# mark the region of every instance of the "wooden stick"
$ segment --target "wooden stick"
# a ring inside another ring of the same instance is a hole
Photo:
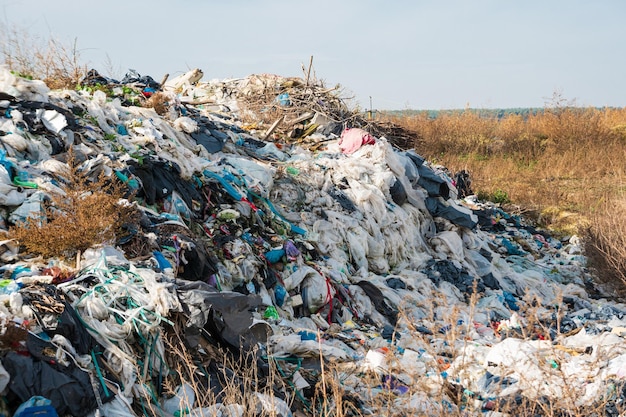
[[[313,59],[313,55],[310,56],[309,68],[308,66],[307,76],[305,86],[306,89],[308,87],[309,81],[312,65]]]
[[[292,120],[286,121],[285,123],[290,126],[301,122],[309,119],[313,117],[315,113],[309,112],[306,113]]]
[[[193,105],[212,104],[218,104],[213,100],[207,99],[195,101],[187,101],[182,98],[181,101],[182,104],[189,105]]]
[[[169,77],[169,73],[166,73],[163,77],[159,85],[159,90],[162,90],[164,85]]]
[[[263,140],[267,140],[269,137],[277,127],[284,119],[284,115],[283,115],[273,123],[266,133],[263,138]]]

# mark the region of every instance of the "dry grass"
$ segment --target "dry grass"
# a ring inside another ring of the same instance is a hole
[[[507,191],[514,202],[534,209],[552,206],[577,205],[583,208],[590,208],[596,200],[597,193],[609,191],[620,185],[614,181],[626,174],[626,137],[623,130],[626,125],[626,109],[603,109],[557,108],[529,116],[525,119],[518,115],[511,115],[500,119],[483,117],[472,111],[448,114],[432,119],[425,114],[409,117],[394,117],[393,121],[418,133],[421,139],[416,150],[430,159],[448,166],[452,170],[468,169],[473,175],[473,183],[477,188],[489,193],[499,188]],[[594,196],[581,192],[590,188]]]
[[[79,253],[95,245],[111,243],[123,234],[122,225],[135,220],[136,208],[131,205],[120,205],[120,199],[124,197],[126,190],[120,182],[111,182],[110,178],[101,175],[93,181],[86,172],[81,171],[80,166],[70,153],[67,172],[64,178],[58,178],[62,194],[50,193],[50,200],[44,201],[39,217],[31,217],[9,228],[9,237],[17,240],[27,253],[37,254],[47,258],[59,257],[69,260],[74,258]]]
[[[582,234],[585,238],[588,252],[596,254],[590,259],[609,280],[618,279],[626,285],[626,281],[618,266],[626,264],[622,242],[615,237],[626,235],[626,223],[623,216],[617,216],[616,208],[622,207],[626,173],[626,109],[566,107],[560,101],[542,111],[525,117],[513,114],[502,118],[485,117],[471,111],[443,114],[436,118],[429,118],[427,114],[404,117],[388,117],[394,122],[415,132],[421,138],[415,149],[429,159],[446,166],[454,172],[464,169],[471,173],[473,189],[481,197],[507,199],[531,217],[557,232],[565,234]]]
[[[532,343],[547,340],[535,353],[530,353],[525,358],[532,366],[527,375],[519,371],[521,367],[504,363],[488,365],[473,355],[473,349],[481,346],[484,342],[475,342],[476,332],[473,320],[481,296],[474,293],[469,302],[469,310],[450,309],[444,320],[449,324],[445,333],[439,332],[437,328],[428,328],[433,332],[430,336],[416,328],[416,321],[406,309],[400,307],[400,321],[404,330],[400,339],[382,349],[386,354],[381,368],[368,369],[353,363],[323,363],[310,415],[339,417],[372,415],[385,417],[424,416],[454,417],[483,415],[489,410],[509,416],[572,416],[605,415],[605,410],[615,406],[617,414],[626,410],[613,397],[599,397],[582,404],[580,398],[585,395],[586,388],[578,376],[567,373],[561,365],[584,353],[564,347],[562,338],[571,334],[558,332],[563,313],[558,297],[552,307],[542,305],[541,300],[530,296],[520,300],[520,327],[501,328],[495,321],[490,328],[494,345],[507,338]],[[483,374],[475,368],[478,364],[484,374],[486,366],[503,380],[510,379],[527,388],[521,392],[499,395],[509,385],[496,382],[488,388],[489,396],[485,397],[475,387],[484,383],[474,378]],[[430,312],[430,319],[437,315],[436,311],[445,303],[440,294],[434,293],[421,307]],[[607,360],[607,352],[588,357],[591,368],[602,368]],[[419,346],[419,359],[403,362],[400,345],[415,351]],[[383,382],[383,376],[394,375],[394,381],[391,386]],[[394,383],[404,387],[404,392],[395,391]],[[607,390],[612,385],[607,380]]]
[[[464,381],[472,379],[475,358],[465,357],[467,349],[474,345],[471,312],[469,322],[461,323],[462,312],[454,310],[445,318],[451,325],[445,334],[438,333],[436,329],[431,329],[434,335],[425,335],[413,326],[414,321],[405,316],[408,331],[403,332],[402,339],[411,339],[410,345],[420,345],[425,348],[420,357],[425,370],[408,369],[400,360],[402,353],[397,352],[395,343],[388,347],[386,356],[385,369],[366,369],[353,363],[340,363],[321,360],[321,369],[310,406],[296,415],[335,417],[358,417],[370,415],[389,417],[412,416],[458,416],[483,415],[487,409],[504,415],[529,416],[573,416],[603,415],[605,410],[614,406],[618,412],[624,412],[623,406],[613,404],[614,397],[596,398],[593,402],[580,404],[579,397],[585,394],[585,385],[579,386],[577,376],[567,375],[561,367],[561,362],[579,354],[560,345],[558,337],[553,343],[547,343],[550,347],[537,352],[535,357],[529,356],[528,360],[536,364],[534,372],[539,372],[546,381],[554,382],[563,392],[562,396],[545,395],[542,384],[502,367],[502,378],[510,377],[535,388],[515,395],[484,398],[464,385]],[[540,308],[540,300],[528,298],[523,301],[523,309],[520,313],[524,318],[516,334],[507,336],[504,330],[497,330],[494,323],[495,343],[507,337],[520,338],[527,341],[548,338],[554,328],[553,317],[562,317],[562,311],[555,305],[552,310]],[[405,393],[396,392],[393,385],[387,385],[381,378],[385,375],[399,376],[394,381],[407,389]],[[249,389],[258,389],[263,383],[249,381],[244,384]],[[479,296],[473,296],[470,301],[470,311],[475,311]],[[443,301],[433,294],[430,309],[435,310],[436,304]],[[600,367],[606,362],[606,358],[599,354],[595,366]],[[230,401],[246,402],[237,394],[229,396]],[[247,369],[245,378],[259,378]],[[449,377],[442,376],[447,372],[451,372]]]
[[[171,399],[182,385],[187,385],[194,395],[183,395],[180,404],[180,409],[174,415],[183,415],[193,410],[193,415],[206,417],[228,415],[240,415],[244,417],[276,417],[280,414],[272,408],[272,404],[280,410],[278,398],[285,396],[285,402],[292,403],[294,398],[289,398],[289,392],[272,361],[266,362],[265,370],[258,366],[261,362],[258,349],[236,354],[229,350],[217,347],[209,342],[204,336],[200,336],[200,343],[194,347],[190,347],[182,336],[184,325],[179,323],[163,335],[167,355],[166,360],[169,371],[160,382],[160,386],[151,386],[152,394],[135,405],[137,412],[144,415],[163,415],[165,401],[154,402],[158,399]],[[238,410],[241,414],[228,414],[233,411]],[[268,400],[264,407],[261,397]]]
[[[2,58],[2,63],[17,75],[28,78],[43,80],[51,89],[64,88],[75,88],[87,72],[86,66],[81,62],[80,53],[75,40],[72,44],[68,45],[54,38],[45,39],[29,34],[26,30],[15,27],[5,26],[0,31],[0,50]]]
[[[626,283],[626,231],[624,225],[624,219],[626,219],[626,201],[623,195],[621,197],[605,201],[600,209],[594,214],[586,232],[588,239],[588,244],[586,245],[587,255],[590,259],[590,263],[606,284],[613,284],[612,288],[620,298],[626,297],[626,287],[614,284],[618,282]]]
[[[161,92],[156,92],[149,98],[145,102],[144,107],[153,108],[158,114],[162,116],[166,114],[168,110],[169,106],[170,98],[165,94]]]

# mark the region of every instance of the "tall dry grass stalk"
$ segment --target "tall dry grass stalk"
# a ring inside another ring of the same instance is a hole
[[[6,25],[0,28],[0,51],[2,59],[1,63],[5,65],[16,74],[24,77],[43,80],[51,89],[66,88],[75,88],[87,72],[87,68],[81,61],[80,51],[75,40],[69,45],[53,37],[46,39],[30,34],[27,30]]]
[[[262,373],[259,365],[260,352],[256,349],[238,354],[210,343],[208,339],[201,336],[199,346],[190,348],[182,335],[184,327],[184,319],[178,316],[179,322],[163,336],[167,354],[166,360],[169,372],[162,377],[160,389],[151,385],[152,394],[135,406],[140,413],[157,416],[168,415],[163,412],[165,402],[161,399],[173,397],[182,385],[186,385],[194,394],[181,396],[179,415],[184,415],[192,411],[194,416],[215,417],[230,415],[240,415],[244,417],[278,417],[278,413],[266,407],[255,393],[263,395],[271,405],[284,393],[289,393],[289,389],[270,360]],[[286,401],[290,406],[294,399],[287,395]]]
[[[594,213],[586,234],[587,238],[586,248],[591,267],[595,269],[600,277],[622,298],[626,296],[626,198],[622,195],[618,198],[604,201],[600,210]],[[623,285],[614,285],[619,282]]]

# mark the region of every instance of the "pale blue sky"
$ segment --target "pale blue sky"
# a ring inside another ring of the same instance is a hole
[[[16,25],[33,33],[56,38],[69,43],[76,39],[83,58],[89,66],[106,73],[107,55],[120,77],[130,68],[159,80],[166,73],[176,75],[196,67],[204,70],[204,79],[242,77],[254,73],[273,73],[286,76],[302,76],[301,63],[306,65],[313,54],[316,74],[330,86],[339,83],[352,93],[362,107],[369,107],[369,96],[377,109],[435,109],[471,107],[490,108],[543,106],[556,90],[579,105],[604,106],[626,106],[626,1],[540,0],[512,1],[500,0],[442,0],[438,1],[400,0],[256,0],[105,0],[0,0],[2,24]]]

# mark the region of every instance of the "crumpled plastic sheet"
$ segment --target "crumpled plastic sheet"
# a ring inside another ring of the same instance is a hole
[[[625,332],[619,333],[626,307],[606,299],[593,300],[584,287],[589,282],[579,239],[561,242],[545,238],[500,210],[471,201],[458,201],[450,178],[441,167],[433,166],[413,151],[399,152],[383,137],[343,155],[339,143],[330,141],[324,150],[314,153],[299,145],[280,150],[239,128],[235,93],[256,92],[263,84],[263,77],[199,83],[198,72],[166,83],[173,105],[162,117],[152,109],[121,105],[119,98],[109,100],[103,91],[51,92],[41,83],[18,78],[0,69],[0,89],[18,98],[0,118],[1,140],[7,159],[29,174],[39,190],[15,187],[5,167],[0,165],[0,204],[9,223],[39,212],[45,193],[58,190],[50,174],[62,174],[68,165],[50,156],[72,144],[86,161],[82,167],[93,175],[127,169],[136,154],[178,166],[176,181],[208,185],[219,195],[219,203],[199,193],[191,199],[182,187],[162,194],[184,202],[184,211],[170,210],[170,214],[192,215],[213,233],[220,233],[219,225],[225,226],[224,240],[212,248],[216,263],[207,282],[174,284],[166,272],[139,266],[110,251],[106,261],[86,262],[75,282],[58,286],[72,292],[87,277],[98,278],[94,288],[80,292],[74,302],[97,341],[106,348],[105,358],[123,379],[125,389],[109,411],[121,415],[128,402],[144,389],[137,384],[136,356],[130,343],[137,329],[156,338],[155,349],[147,359],[154,369],[160,369],[164,346],[157,335],[170,314],[187,309],[189,327],[210,328],[230,346],[240,346],[242,334],[248,345],[262,343],[275,355],[293,355],[364,364],[369,351],[388,348],[385,358],[401,360],[404,369],[396,377],[421,389],[399,394],[393,405],[406,412],[458,412],[450,397],[437,400],[430,396],[452,381],[489,399],[521,391],[527,396],[562,398],[565,386],[577,388],[576,404],[590,403],[604,394],[607,380],[626,378],[626,349],[622,348]],[[210,98],[231,109],[230,120],[189,106],[185,114],[174,92]],[[1,316],[28,313],[17,295],[2,294]],[[360,379],[353,376],[343,381],[343,388],[371,400],[381,386],[364,388]],[[523,312],[532,307],[546,334],[521,335],[529,324]],[[113,299],[123,293],[138,305],[115,313],[124,320],[112,320]],[[4,241],[0,258],[7,263],[18,259],[15,243]],[[274,303],[281,320],[267,323],[261,313]],[[76,128],[65,108],[87,113]],[[37,131],[23,128],[33,110],[39,116]],[[301,329],[325,335],[324,340],[312,341],[297,334]],[[58,107],[21,108],[19,100],[47,103]],[[221,313],[222,322],[211,322],[208,306]],[[193,138],[199,131],[213,142],[208,147]],[[406,197],[393,197],[400,184]],[[474,210],[467,207],[481,208],[480,227]],[[559,334],[554,317],[558,312],[562,330]],[[277,298],[279,284],[286,292]],[[567,337],[564,329],[579,331]],[[137,320],[148,312],[151,320]],[[267,275],[272,268],[274,284]],[[249,294],[229,292],[236,288]]]

